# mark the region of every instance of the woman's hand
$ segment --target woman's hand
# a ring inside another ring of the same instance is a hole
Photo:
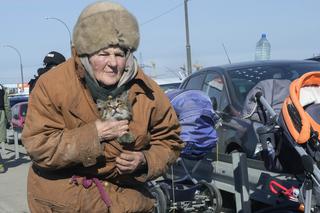
[[[116,164],[117,170],[119,173],[120,174],[128,174],[132,173],[143,166],[146,165],[146,160],[144,155],[142,152],[138,152],[125,150],[116,158]]]
[[[98,133],[98,135],[100,139],[100,141],[109,140],[111,140],[117,138],[121,136],[129,131],[128,121],[126,120],[117,121],[115,120],[111,120],[105,121],[97,120],[95,123]]]

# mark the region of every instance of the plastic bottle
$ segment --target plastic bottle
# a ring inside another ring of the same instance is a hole
[[[266,37],[266,34],[263,33],[259,41],[257,42],[256,47],[255,56],[255,60],[269,60],[270,58],[271,45],[270,44]]]

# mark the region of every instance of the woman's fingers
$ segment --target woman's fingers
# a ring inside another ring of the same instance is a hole
[[[95,122],[100,140],[108,140],[113,139],[119,137],[128,132],[129,129],[128,122],[127,120],[118,121],[114,120],[110,120],[104,121],[98,120]]]
[[[142,152],[126,151],[127,152],[122,152],[116,159],[116,165],[117,169],[120,174],[131,173],[142,166],[142,165],[146,164],[146,160],[143,153]]]

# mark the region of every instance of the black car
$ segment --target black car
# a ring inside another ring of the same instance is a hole
[[[219,66],[208,67],[194,73],[186,78],[182,83],[180,89],[196,89],[204,91],[210,96],[215,110],[222,118],[222,126],[217,131],[219,138],[218,152],[226,153],[230,153],[234,151],[238,151],[245,152],[249,158],[256,158],[258,141],[258,137],[255,131],[254,123],[252,120],[242,117],[240,112],[244,111],[244,106],[247,94],[258,82],[268,79],[286,79],[291,81],[299,77],[303,74],[307,72],[320,70],[320,63],[315,61],[303,60],[269,60],[265,61],[261,61],[237,63]]]

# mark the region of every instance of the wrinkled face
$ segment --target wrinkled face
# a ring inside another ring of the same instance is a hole
[[[89,61],[93,69],[94,76],[98,82],[102,83],[107,86],[111,86],[117,84],[120,79],[125,68],[126,62],[125,52],[120,48],[116,47],[111,47],[104,49],[93,55],[89,58]]]

